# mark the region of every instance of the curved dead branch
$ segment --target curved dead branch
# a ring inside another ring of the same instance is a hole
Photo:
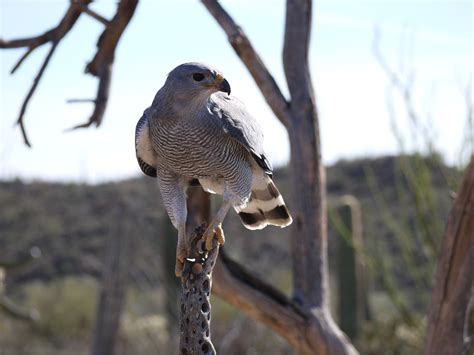
[[[279,290],[259,278],[253,273],[247,270],[243,266],[229,258],[222,247],[214,272],[213,293],[241,310],[250,317],[264,324],[288,341],[299,354],[309,355],[318,354],[355,354],[356,352],[350,345],[345,337],[332,322],[331,318],[324,309],[314,309],[309,312],[299,305],[297,301],[291,300]],[[331,333],[328,328],[336,328]]]
[[[277,84],[275,80],[252,45],[247,36],[220,4],[215,0],[201,0],[204,5],[226,33],[229,41],[237,54],[250,72],[256,83],[270,107],[279,120],[287,127],[289,123],[288,107],[288,103]]]

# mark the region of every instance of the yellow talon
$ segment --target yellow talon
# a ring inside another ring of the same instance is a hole
[[[181,277],[184,267],[184,263],[177,259],[176,260],[175,269],[175,273],[176,277]]]
[[[219,245],[221,245],[221,246],[225,244],[225,236],[223,231],[222,226],[223,225],[219,224],[216,229],[215,231],[216,233]]]
[[[207,229],[204,235],[205,244],[206,250],[210,251],[211,250],[213,249],[213,242],[214,238],[216,238],[218,242],[219,245],[224,245],[225,241],[225,238],[224,233],[222,229],[222,225],[220,224],[214,229]]]
[[[187,252],[186,248],[182,246],[178,242],[176,257],[175,270],[175,274],[177,277],[181,277],[184,267],[184,263],[187,256]]]

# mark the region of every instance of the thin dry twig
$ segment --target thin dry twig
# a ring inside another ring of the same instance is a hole
[[[27,57],[31,54],[34,49],[35,48],[29,48],[22,56],[11,70],[10,73],[10,74],[14,74],[15,72],[20,66]]]
[[[26,111],[27,106],[34,93],[41,78],[53,54],[57,47],[58,42],[53,42],[53,43],[38,73],[33,81],[33,83],[21,107],[19,116],[16,123],[20,126],[22,134],[24,139],[24,143],[29,147],[31,147],[31,144],[28,138],[25,127],[24,122],[24,115]]]
[[[77,4],[77,5],[81,11],[85,13],[101,23],[105,26],[108,26],[110,23],[110,21],[105,18],[91,9],[85,4],[81,3]]]
[[[66,100],[66,103],[70,104],[73,103],[94,103],[95,101],[95,99],[70,99]]]
[[[67,130],[68,131],[90,127],[93,123],[97,128],[101,123],[104,115],[108,100],[109,96],[111,79],[112,69],[112,63],[105,63],[99,75],[99,84],[97,92],[95,99],[73,99],[69,100],[68,99],[69,103],[90,102],[94,102],[94,108],[93,112],[88,121],[82,124],[77,125]]]
[[[87,122],[76,126],[71,129],[85,128],[92,125],[99,126],[102,121],[108,101],[112,72],[112,66],[114,59],[114,54],[119,40],[135,11],[138,0],[122,0],[118,4],[116,13],[111,22],[88,7],[92,0],[73,0],[59,24],[54,28],[38,36],[13,40],[0,39],[0,48],[19,48],[24,47],[28,48],[11,70],[12,75],[34,50],[46,43],[51,42],[52,46],[45,59],[22,105],[17,123],[20,126],[24,141],[27,146],[32,147],[27,135],[24,123],[24,117],[27,107],[50,60],[59,43],[72,28],[81,14],[85,13],[105,25],[105,29],[99,38],[97,46],[97,51],[93,59],[86,67],[86,72],[99,78],[99,83],[95,99],[86,101],[95,103],[93,113]],[[85,100],[69,100],[69,102],[85,102]]]
[[[15,73],[15,72],[29,55],[37,48],[49,42],[53,43],[35,78],[29,91],[25,98],[21,107],[19,116],[16,122],[20,127],[23,136],[24,142],[28,147],[31,147],[31,143],[29,140],[24,123],[24,117],[28,104],[31,99],[58,44],[71,29],[75,24],[81,13],[78,7],[79,2],[72,2],[59,24],[54,28],[38,36],[14,40],[8,40],[0,39],[0,48],[5,49],[27,47],[28,49],[22,56],[12,69],[11,74]],[[90,0],[84,0],[82,4],[86,4],[90,3]]]
[[[262,93],[265,99],[279,120],[287,127],[289,123],[288,103],[275,80],[252,45],[247,36],[226,11],[216,0],[201,0],[204,5],[226,33],[229,41],[237,54],[248,69]]]

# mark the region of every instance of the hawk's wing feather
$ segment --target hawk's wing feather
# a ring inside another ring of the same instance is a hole
[[[224,93],[219,92],[211,96],[210,107],[210,113],[219,118],[219,121],[222,125],[224,132],[244,146],[250,153],[260,167],[264,170],[267,175],[271,176],[273,172],[273,168],[270,162],[265,155],[262,144],[263,140],[263,134],[261,128],[257,122],[247,111],[243,103],[239,100],[233,97],[226,96]]]
[[[153,149],[151,140],[150,138],[148,121],[145,110],[143,115],[138,122],[136,126],[135,135],[135,141],[136,155],[138,163],[142,171],[147,175],[153,177],[157,177],[156,164],[157,166],[156,155]]]

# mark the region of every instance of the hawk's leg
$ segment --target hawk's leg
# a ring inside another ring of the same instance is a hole
[[[189,254],[188,245],[186,241],[185,223],[182,225],[178,225],[178,238],[176,254],[175,270],[175,274],[177,277],[181,277],[184,266],[185,259],[187,258]]]
[[[223,191],[223,202],[216,215],[210,223],[203,236],[205,241],[206,250],[211,250],[213,247],[213,241],[215,235],[219,244],[222,245],[226,242],[222,228],[222,223],[231,206],[240,206],[247,202],[251,194],[252,179],[253,179],[251,167],[249,165],[246,161],[242,161],[240,165],[237,165],[236,170],[229,173],[229,179],[225,180]]]
[[[217,212],[215,217],[210,223],[203,236],[204,237],[205,245],[207,250],[211,250],[213,247],[213,241],[215,236],[220,246],[225,244],[225,237],[222,228],[222,223],[230,208],[232,206],[236,199],[229,190],[226,185],[224,189],[223,202],[221,206]]]
[[[181,276],[183,269],[185,260],[189,254],[188,245],[186,235],[186,220],[187,216],[186,199],[183,185],[178,176],[163,169],[158,169],[158,178],[160,190],[163,198],[164,205],[172,223],[178,231],[178,237],[176,253],[175,276]]]
[[[222,227],[222,223],[229,209],[232,205],[230,201],[224,201],[217,213],[215,217],[211,222],[203,235],[205,243],[206,250],[211,250],[213,247],[213,242],[215,236],[220,246],[225,244],[225,238],[224,233]]]

